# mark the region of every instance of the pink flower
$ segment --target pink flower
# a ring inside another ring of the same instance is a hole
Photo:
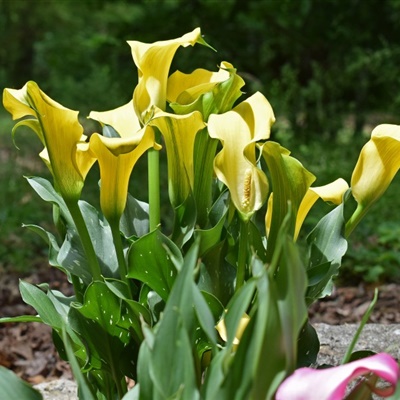
[[[276,396],[276,400],[341,400],[344,398],[347,384],[354,379],[364,374],[373,373],[390,383],[391,386],[383,388],[372,387],[373,392],[383,397],[387,397],[393,394],[399,377],[399,366],[395,360],[389,355],[385,353],[381,353],[373,356],[352,362],[336,367],[318,370],[310,368],[301,368],[297,370],[282,383],[278,389]]]

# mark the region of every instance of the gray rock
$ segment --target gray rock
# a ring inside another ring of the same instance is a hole
[[[354,324],[342,325],[330,325],[322,324],[314,324],[320,340],[320,351],[317,362],[320,364],[339,365],[357,329],[358,325]],[[387,352],[397,359],[400,359],[400,325],[392,325],[366,324],[354,350],[371,350],[375,352]],[[42,393],[44,400],[77,400],[77,391],[75,382],[63,379],[42,383],[34,387]]]

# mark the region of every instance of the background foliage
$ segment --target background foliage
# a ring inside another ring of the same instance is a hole
[[[46,93],[67,107],[80,110],[83,117],[92,109],[105,110],[118,106],[130,98],[137,78],[126,40],[152,41],[177,37],[199,25],[206,39],[218,52],[214,53],[200,47],[179,52],[177,58],[186,72],[199,65],[214,70],[222,60],[233,62],[248,83],[248,93],[259,89],[270,100],[277,116],[275,135],[319,178],[317,184],[323,184],[339,176],[349,179],[361,146],[366,141],[361,132],[370,133],[371,126],[382,122],[399,123],[400,79],[398,68],[400,61],[400,0],[346,0],[247,0],[134,0],[0,0],[0,87],[20,88],[27,80],[35,80]],[[12,148],[9,117],[0,113],[0,186],[0,265],[23,268],[25,256],[39,253],[33,234],[23,233],[19,226],[22,221],[28,223],[48,215],[48,211],[36,210],[37,204],[22,194],[31,192],[20,175],[33,173],[41,165],[20,165],[27,152],[35,156],[39,150],[23,145],[23,137],[18,137],[19,155]],[[373,244],[393,255],[373,262],[376,279],[380,279],[392,268],[389,278],[399,274],[394,249],[398,248],[398,235],[393,235],[393,227],[385,225],[391,234],[380,235],[382,217],[400,202],[396,182],[387,197],[381,200],[381,209],[370,215],[359,238],[362,243],[368,238],[380,236]],[[369,265],[360,265],[357,248],[352,259],[350,250],[349,265],[359,265],[359,271],[370,270]],[[24,251],[14,255],[15,241],[28,243]],[[370,246],[367,251],[377,252]]]

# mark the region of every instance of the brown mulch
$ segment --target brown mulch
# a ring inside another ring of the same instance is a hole
[[[57,378],[71,378],[71,372],[68,364],[60,359],[52,342],[50,327],[37,323],[9,323],[0,325],[0,364],[12,370],[25,380],[33,384]],[[363,285],[355,287],[340,287],[335,289],[332,295],[321,300],[310,308],[309,314],[311,322],[322,322],[334,325],[359,322],[367,309],[373,297],[375,288]],[[400,323],[400,284],[386,284],[379,286],[379,298],[369,322],[374,323],[389,324]],[[18,275],[2,274],[0,278],[0,317],[32,314],[36,314],[33,309],[22,302],[18,288]],[[23,279],[31,283],[37,283],[48,282],[53,289],[57,289],[66,294],[70,294],[70,287],[64,274],[55,268],[41,270]]]

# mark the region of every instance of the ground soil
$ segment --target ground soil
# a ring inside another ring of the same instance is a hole
[[[67,364],[59,358],[52,342],[51,329],[43,324],[35,323],[9,323],[0,325],[0,364],[11,369],[24,379],[34,384],[57,378],[71,378],[71,373]],[[375,287],[361,284],[356,287],[336,287],[331,296],[324,298],[310,308],[309,317],[313,323],[321,322],[334,325],[359,322],[367,309],[373,297]],[[400,284],[384,284],[379,286],[379,298],[369,321],[370,323],[391,324],[400,323]],[[18,290],[19,275],[4,273],[0,277],[0,317],[35,314],[34,310],[23,303]],[[52,288],[59,290],[66,294],[71,290],[64,274],[53,268],[39,271],[22,279],[34,284],[48,282]]]

